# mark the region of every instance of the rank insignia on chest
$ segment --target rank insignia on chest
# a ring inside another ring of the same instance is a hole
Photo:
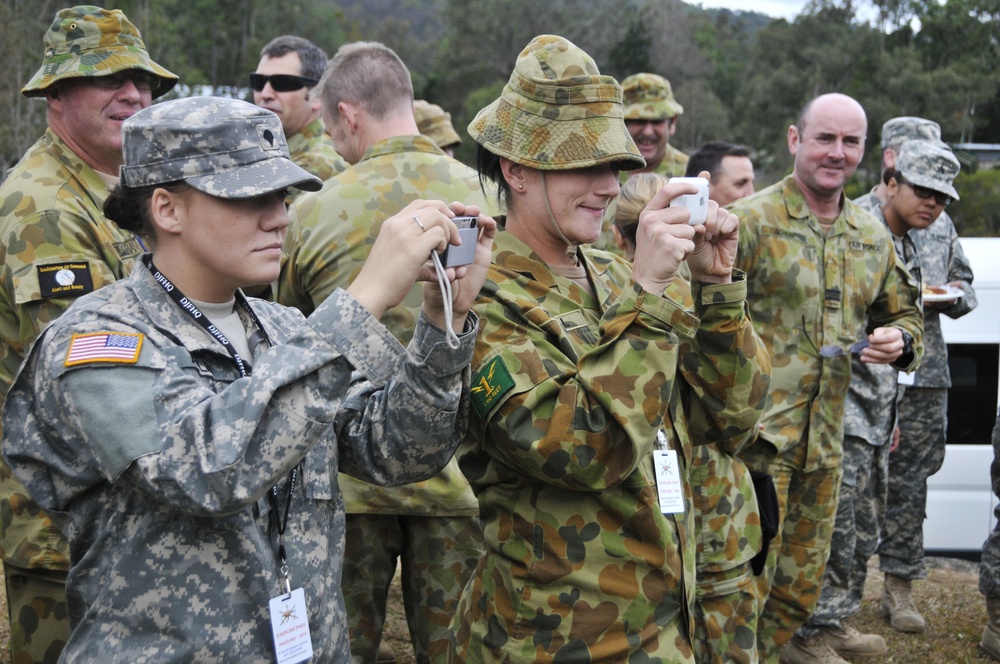
[[[514,382],[502,359],[498,357],[492,360],[474,376],[470,390],[472,403],[480,419],[485,421],[488,413],[499,398],[514,387]]]
[[[100,333],[74,335],[71,340],[64,364],[66,366],[72,366],[90,363],[113,363],[134,364],[138,361],[144,335],[131,333],[100,332]]]

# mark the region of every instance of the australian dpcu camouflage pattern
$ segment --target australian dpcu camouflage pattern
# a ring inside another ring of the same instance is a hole
[[[627,77],[621,83],[623,95],[624,115],[625,120],[665,120],[683,114],[683,108],[674,97],[671,84],[667,79],[659,75],[651,73],[638,73]]]
[[[441,148],[457,148],[461,143],[461,139],[451,123],[451,114],[445,111],[439,106],[423,100],[414,100],[413,104],[414,110],[414,116],[420,133],[430,138]]]
[[[825,359],[819,352],[822,346],[848,347],[878,326],[894,326],[908,332],[914,340],[914,358],[904,369],[914,369],[922,354],[922,320],[919,305],[919,286],[897,256],[884,226],[847,199],[827,235],[811,212],[791,174],[782,181],[740,201],[730,209],[741,221],[737,267],[748,272],[748,301],[755,328],[769,349],[772,360],[772,378],[758,443],[742,455],[749,466],[773,475],[781,516],[780,533],[771,543],[765,572],[760,576],[760,596],[767,599],[758,625],[758,647],[762,659],[775,658],[777,650],[810,615],[817,601],[832,537],[842,457],[844,404],[851,376],[851,353]]]
[[[287,139],[289,156],[294,163],[324,182],[347,168],[348,164],[337,152],[330,138],[326,133],[321,119],[317,119],[303,127],[295,134]],[[286,200],[293,201],[302,195],[302,190],[291,189]]]
[[[467,481],[453,459],[442,472],[428,481],[389,489],[342,475],[340,481],[349,521],[348,554],[345,561],[343,589],[351,623],[352,650],[355,661],[365,663],[375,661],[382,625],[387,584],[378,585],[379,576],[392,577],[401,563],[404,578],[422,586],[422,597],[407,610],[423,610],[424,615],[410,625],[423,640],[414,645],[419,653],[447,650],[447,622],[440,619],[440,614],[453,615],[462,588],[482,549],[477,504]],[[319,195],[301,198],[292,208],[293,223],[285,242],[286,257],[277,286],[277,301],[309,313],[339,287],[347,287],[359,273],[384,221],[416,198],[476,204],[486,213],[491,207],[480,189],[476,172],[446,155],[426,136],[398,136],[374,143],[358,162],[328,181]],[[421,285],[416,285],[400,305],[385,313],[381,320],[396,337],[405,342],[412,335],[423,298]],[[464,532],[449,542],[427,527],[428,519],[419,517],[438,517],[450,520]],[[386,529],[384,515],[397,515],[397,529]],[[430,561],[438,559],[449,574],[440,574]],[[429,559],[416,556],[416,550],[436,552]],[[402,551],[397,540],[403,538],[414,550]]]
[[[103,202],[110,192],[106,181],[49,130],[29,149],[0,186],[0,386],[0,406],[26,353],[46,324],[61,315],[76,298],[128,275],[142,248],[140,241],[103,216]],[[8,579],[21,574],[16,592],[8,592],[11,621],[11,648],[18,661],[45,661],[51,641],[65,642],[69,634],[65,592],[57,583],[69,566],[69,546],[56,523],[43,511],[5,464],[0,462],[0,551]],[[44,579],[43,586],[35,587],[34,579]]]
[[[466,423],[468,364],[475,335],[474,322],[464,331],[460,350],[449,349],[442,333],[421,318],[408,350],[402,347],[366,310],[341,290],[333,295],[306,321],[294,310],[255,300],[250,302],[273,347],[239,307],[253,350],[251,375],[243,378],[226,350],[175,304],[142,263],[129,278],[81,299],[39,338],[9,395],[5,414],[4,454],[11,466],[44,508],[63,514],[73,553],[68,585],[73,633],[63,655],[68,661],[134,661],[168,657],[186,661],[273,662],[267,602],[282,593],[267,491],[276,486],[283,497],[291,469],[299,467],[299,490],[293,495],[284,540],[293,587],[304,587],[316,662],[349,662],[346,617],[339,591],[344,515],[335,472],[336,468],[379,483],[410,482],[434,474],[447,462]],[[135,340],[133,359],[72,361],[68,349],[79,335],[110,333]]]
[[[697,547],[696,566],[697,587],[694,614],[695,630],[692,639],[696,660],[700,663],[748,663],[757,661],[756,640],[758,601],[750,560],[761,548],[761,520],[752,479],[744,462],[733,453],[734,447],[721,446],[713,442],[696,441],[688,474],[692,492]],[[679,272],[664,294],[690,309],[694,307],[690,281]],[[770,362],[763,347],[757,354],[763,373],[769,373]]]
[[[713,441],[728,449],[742,445],[756,426],[767,384],[766,361],[746,314],[742,279],[728,285],[694,285],[695,312],[688,312],[671,299],[640,291],[632,281],[630,265],[606,253],[585,251],[579,255],[596,294],[552,272],[529,248],[507,231],[497,235],[489,276],[475,308],[484,324],[475,355],[474,417],[460,452],[460,463],[479,499],[487,550],[463,595],[461,607],[453,622],[455,661],[551,662],[566,661],[693,662],[692,645],[696,547],[690,486],[686,481],[684,514],[662,514],[657,499],[652,450],[660,445],[675,452],[684,478],[697,441]]]
[[[897,420],[897,398],[901,390],[897,369],[889,365],[865,363],[855,356],[852,360],[852,374],[845,408],[843,454],[843,473],[832,542],[819,600],[813,613],[798,633],[804,638],[810,638],[822,627],[839,627],[843,621],[860,611],[867,574],[868,561],[875,552],[880,535],[881,517],[885,511],[891,440]],[[912,276],[921,274],[919,259],[909,234],[900,237],[890,234],[897,256],[903,257],[907,269]],[[884,224],[881,208],[877,207],[871,213]]]
[[[149,56],[139,32],[122,11],[83,5],[60,10],[43,39],[44,48],[43,65],[22,89],[22,94],[29,97],[44,96],[44,90],[59,80],[83,77],[111,75],[123,70],[136,69],[148,72],[160,78],[160,86],[151,92],[154,99],[170,91],[176,84],[178,77],[153,61]]]
[[[553,35],[541,35],[533,39],[519,55],[514,69],[499,98],[480,111],[468,126],[469,136],[493,153],[523,165],[542,170],[558,170],[589,167],[612,162],[621,170],[631,170],[643,167],[645,163],[623,123],[621,87],[613,77],[601,75],[594,60],[565,38]]]
[[[998,520],[997,524],[983,545],[979,576],[979,588],[981,593],[990,598],[1000,597],[1000,502],[994,509],[994,513]],[[992,442],[994,457],[990,470],[992,488],[995,495],[1000,499],[1000,411],[997,418],[992,434]]]

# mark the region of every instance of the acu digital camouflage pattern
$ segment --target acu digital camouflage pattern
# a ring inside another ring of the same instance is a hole
[[[348,164],[337,152],[330,137],[325,133],[325,128],[321,119],[316,119],[303,127],[295,134],[288,138],[287,145],[290,159],[297,165],[312,175],[324,182],[347,168]],[[292,189],[286,201],[293,201],[302,195],[302,190]]]
[[[947,194],[955,200],[959,200],[959,195],[953,184],[953,180],[960,172],[960,163],[949,148],[936,145],[932,142],[920,140],[921,141],[908,141],[903,144],[896,159],[896,168],[911,184],[929,188],[935,191]]]
[[[881,146],[883,150],[888,148],[898,152],[903,143],[909,140],[921,140],[940,141],[940,127],[938,123],[928,119],[910,116],[903,116],[890,119],[883,124],[881,132]]]
[[[496,237],[492,266],[476,307],[484,326],[476,346],[473,403],[478,413],[460,450],[460,465],[478,494],[487,550],[465,591],[452,627],[456,661],[554,662],[569,661],[693,662],[692,645],[696,547],[690,485],[684,480],[685,513],[663,515],[658,505],[652,454],[659,430],[666,433],[665,447],[676,450],[684,479],[697,440],[737,446],[756,427],[767,383],[765,358],[745,313],[743,283],[694,288],[697,317],[669,299],[638,290],[626,263],[600,252],[582,252],[582,262],[597,294],[593,296],[571,280],[554,275],[529,248],[507,231]]]
[[[568,40],[554,35],[541,35],[533,39],[519,54],[513,71],[499,98],[480,111],[467,128],[470,136],[492,153],[529,167],[544,170],[583,168],[610,163],[622,170],[641,168],[645,163],[623,123],[621,87],[613,77],[601,75],[592,58]]]
[[[309,313],[339,287],[347,287],[358,275],[384,222],[415,199],[460,201],[490,212],[489,200],[481,191],[476,171],[445,155],[427,136],[399,136],[375,142],[356,163],[327,182],[321,193],[299,199],[291,209],[293,222],[285,241],[285,257],[276,290],[276,300]],[[364,533],[360,540],[349,538],[350,555],[345,562],[344,593],[349,612],[354,656],[374,661],[384,610],[371,620],[373,595],[384,595],[387,585],[374,587],[380,574],[392,578],[397,566],[396,543],[384,534],[381,518],[365,519],[366,515],[398,515],[396,535],[404,525],[408,544],[429,551],[442,542],[435,531],[419,527],[431,522],[417,517],[439,517],[460,524],[476,536],[460,537],[451,548],[439,549],[427,559],[408,552],[398,558],[408,582],[425,584],[421,593],[441,592],[425,598],[424,615],[410,624],[412,628],[427,627],[418,634],[429,638],[415,647],[432,653],[447,647],[445,630],[439,625],[441,612],[452,616],[467,575],[468,559],[477,559],[483,547],[477,521],[478,505],[455,460],[429,481],[388,489],[341,475],[339,479],[351,528]],[[387,311],[381,320],[398,339],[410,339],[423,299],[421,284],[415,285],[399,305]],[[443,556],[446,574],[429,564]]]
[[[671,85],[667,79],[659,75],[651,73],[637,73],[628,77],[621,82],[624,108],[624,119],[629,120],[651,120],[655,121],[664,120],[683,114],[683,107],[675,100]]]
[[[284,536],[293,587],[304,587],[316,662],[350,662],[345,615],[338,585],[343,552],[343,515],[335,469],[382,483],[414,481],[437,472],[450,457],[465,423],[469,360],[476,330],[463,334],[460,350],[448,348],[443,334],[421,318],[409,349],[404,349],[367,311],[342,291],[332,296],[307,322],[294,310],[253,300],[254,311],[275,344],[256,343],[251,376],[243,378],[226,350],[175,304],[141,263],[130,277],[80,300],[40,337],[10,393],[5,418],[4,452],[7,460],[46,509],[68,513],[67,532],[75,555],[69,578],[70,614],[75,628],[63,656],[69,661],[137,661],[168,658],[188,661],[271,662],[274,656],[268,620],[268,600],[280,593],[276,539],[269,526],[271,514],[263,494],[277,483],[281,496],[292,467],[302,468]],[[143,334],[141,352],[134,365],[97,363],[64,366],[72,335],[103,331]],[[250,318],[241,312],[245,328],[254,329]]]
[[[730,211],[741,219],[737,266],[748,273],[748,300],[754,326],[769,349],[772,365],[771,383],[758,442],[742,455],[750,468],[770,473],[774,482],[782,520],[779,535],[772,541],[758,592],[766,601],[758,624],[758,648],[762,659],[775,659],[777,650],[810,615],[817,600],[831,541],[841,473],[844,404],[851,376],[851,353],[827,359],[819,355],[820,347],[830,345],[845,348],[879,326],[895,326],[912,335],[914,356],[906,369],[914,369],[922,355],[922,320],[919,304],[919,287],[897,256],[885,227],[845,198],[841,213],[826,234],[811,212],[792,176],[734,204]]]
[[[414,100],[413,104],[414,110],[414,116],[420,133],[432,139],[440,148],[444,149],[449,147],[456,148],[461,145],[461,139],[451,123],[451,115],[439,106],[423,100]]]
[[[129,187],[141,187],[183,180],[187,184],[204,193],[224,199],[249,199],[294,186],[309,191],[318,191],[323,181],[291,162],[280,119],[272,112],[241,100],[216,97],[191,97],[166,102],[145,108],[126,120],[123,126],[124,142],[124,164],[121,169],[122,185]]]
[[[983,546],[982,555],[979,572],[979,590],[988,598],[1000,598],[1000,501],[994,509],[994,513],[997,519],[997,523]],[[990,469],[991,483],[994,494],[1000,499],[1000,411],[997,418],[992,434],[992,444],[994,456]]]
[[[170,91],[179,78],[150,59],[139,32],[121,10],[105,10],[95,6],[82,5],[58,11],[43,40],[44,49],[43,64],[30,81],[21,90],[26,97],[42,97],[44,90],[59,80],[74,78],[112,75],[120,71],[131,69],[143,70],[160,78],[160,86],[151,92],[154,99]]]

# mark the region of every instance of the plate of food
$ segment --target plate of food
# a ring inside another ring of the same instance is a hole
[[[955,300],[964,297],[964,292],[959,288],[950,285],[932,286],[923,285],[922,288],[922,298],[924,302],[942,302]]]

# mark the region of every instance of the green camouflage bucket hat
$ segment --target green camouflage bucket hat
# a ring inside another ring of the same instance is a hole
[[[638,73],[627,77],[622,83],[624,110],[624,116],[626,120],[649,120],[656,121],[665,120],[683,114],[683,107],[675,100],[670,82],[665,78],[654,73]]]
[[[959,200],[959,195],[953,185],[953,181],[960,171],[960,163],[951,150],[941,146],[939,141],[911,140],[903,144],[896,161],[896,170],[911,184],[946,194],[955,200]]]
[[[645,163],[626,128],[623,120],[621,89],[613,77],[601,75],[593,59],[567,39],[553,35],[541,35],[533,39],[519,54],[513,71],[499,98],[478,113],[468,127],[469,135],[490,152],[525,166],[542,170],[561,170],[592,167],[601,164],[614,163],[621,170],[632,170],[643,167]]]
[[[881,134],[881,149],[891,148],[897,151],[906,141],[915,140],[927,140],[936,141],[940,140],[940,127],[938,123],[927,119],[910,116],[891,118],[883,124]]]
[[[127,119],[123,126],[124,164],[121,168],[121,183],[131,188],[181,181],[206,194],[225,199],[247,199],[275,192],[292,186],[309,191],[318,191],[322,186],[322,181],[293,163],[290,159],[280,119],[272,112],[242,100],[212,97],[194,97],[174,100],[150,106]]]
[[[461,139],[453,127],[450,114],[437,105],[423,100],[414,100],[414,113],[419,132],[433,140],[437,146],[443,149],[447,147],[458,147],[461,143]]]
[[[136,69],[158,76],[160,84],[151,92],[154,99],[171,90],[179,78],[151,60],[137,29],[120,10],[108,10],[93,6],[78,6],[59,11],[44,37],[44,58],[42,66],[21,92],[28,97],[42,97],[45,89],[57,81],[72,78],[107,76],[125,70]]]

